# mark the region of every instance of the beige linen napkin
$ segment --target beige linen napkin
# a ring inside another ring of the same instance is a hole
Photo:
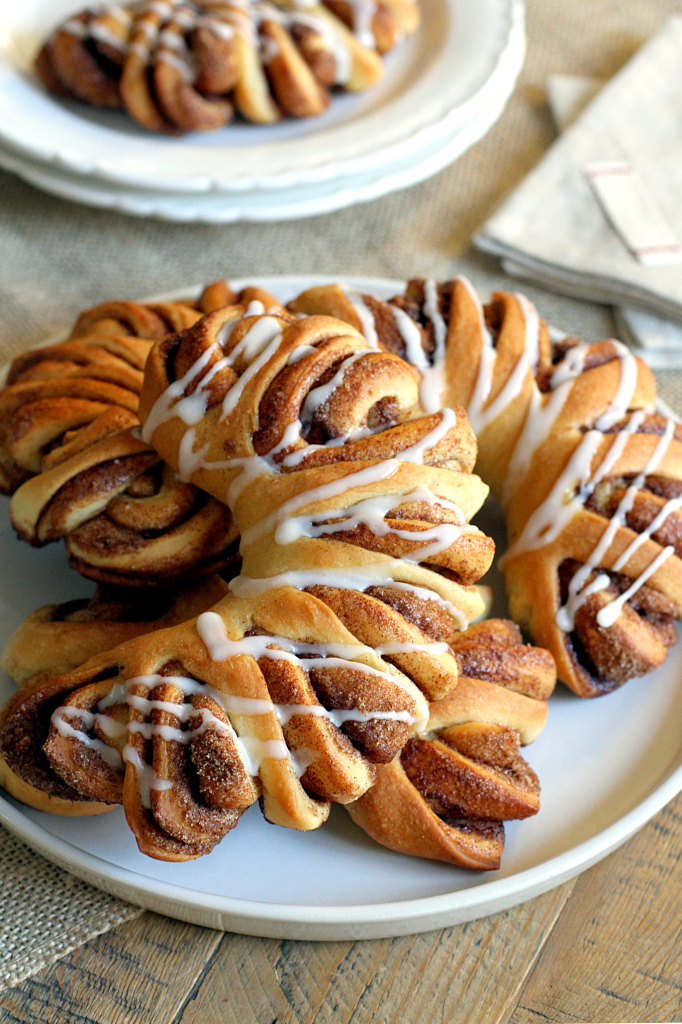
[[[501,257],[508,272],[562,293],[612,304],[637,307],[682,323],[682,262],[656,266],[643,265],[630,252],[608,218],[596,196],[597,185],[588,178],[587,169],[596,164],[632,165],[675,237],[682,238],[682,16],[673,15],[662,28],[598,94],[497,212],[488,220],[475,240],[478,247]]]
[[[649,313],[629,307],[615,307],[614,314],[619,336],[639,353],[653,369],[682,369],[682,326]],[[547,77],[546,88],[550,110],[558,135],[571,126],[606,83],[603,79],[575,75],[553,74]]]

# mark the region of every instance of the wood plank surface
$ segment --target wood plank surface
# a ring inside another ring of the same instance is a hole
[[[486,919],[420,935],[385,940],[324,943],[262,940],[226,934],[197,992],[187,1004],[178,1024],[343,1024],[390,1022],[446,1021],[450,1024],[493,1024],[507,1015],[508,1009],[571,892],[573,882],[532,902]]]
[[[7,990],[0,995],[0,1019],[1,1023],[52,1024],[166,1024],[174,1019],[193,990],[222,939],[222,933],[173,921],[154,914],[145,914],[133,921],[120,926],[76,949],[62,960],[27,979],[21,986]]]
[[[574,882],[502,914],[447,929],[390,940],[322,943],[269,940],[214,932],[147,914],[94,940],[0,996],[0,1021],[54,1024],[271,1024],[353,1024],[442,1020],[452,1024],[493,1024],[507,1018],[525,977],[540,952],[574,886]]]
[[[678,797],[624,847],[580,877],[526,984],[508,1024],[535,1024],[539,1021],[566,1022],[670,1022],[682,1020],[682,796]]]

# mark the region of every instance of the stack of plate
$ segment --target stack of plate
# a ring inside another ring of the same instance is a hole
[[[442,169],[483,136],[500,115],[521,67],[525,50],[522,0],[420,0],[423,21],[419,32],[386,57],[384,80],[364,93],[334,97],[329,110],[319,118],[286,121],[274,126],[234,124],[215,132],[174,138],[158,137],[137,127],[123,112],[104,111],[58,99],[46,93],[31,71],[32,59],[42,41],[58,22],[85,5],[85,0],[0,0],[0,164],[42,189],[70,199],[131,214],[183,221],[281,220],[326,212],[377,197],[422,180]]]

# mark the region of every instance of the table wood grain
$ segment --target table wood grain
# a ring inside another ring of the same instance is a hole
[[[451,928],[396,939],[318,943],[253,938],[199,928],[148,913],[85,944],[54,965],[0,995],[0,1024],[275,1024],[536,1024],[540,1022],[682,1022],[682,795],[617,852],[581,876],[544,895],[501,914]]]

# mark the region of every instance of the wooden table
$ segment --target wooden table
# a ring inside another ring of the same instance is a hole
[[[499,915],[444,930],[390,940],[317,943],[251,938],[189,926],[149,913],[86,944],[61,961],[0,996],[0,1022],[63,1024],[362,1024],[441,1022],[445,1024],[527,1024],[531,1022],[667,1022],[682,1021],[682,795],[621,849],[578,878],[545,895]]]

